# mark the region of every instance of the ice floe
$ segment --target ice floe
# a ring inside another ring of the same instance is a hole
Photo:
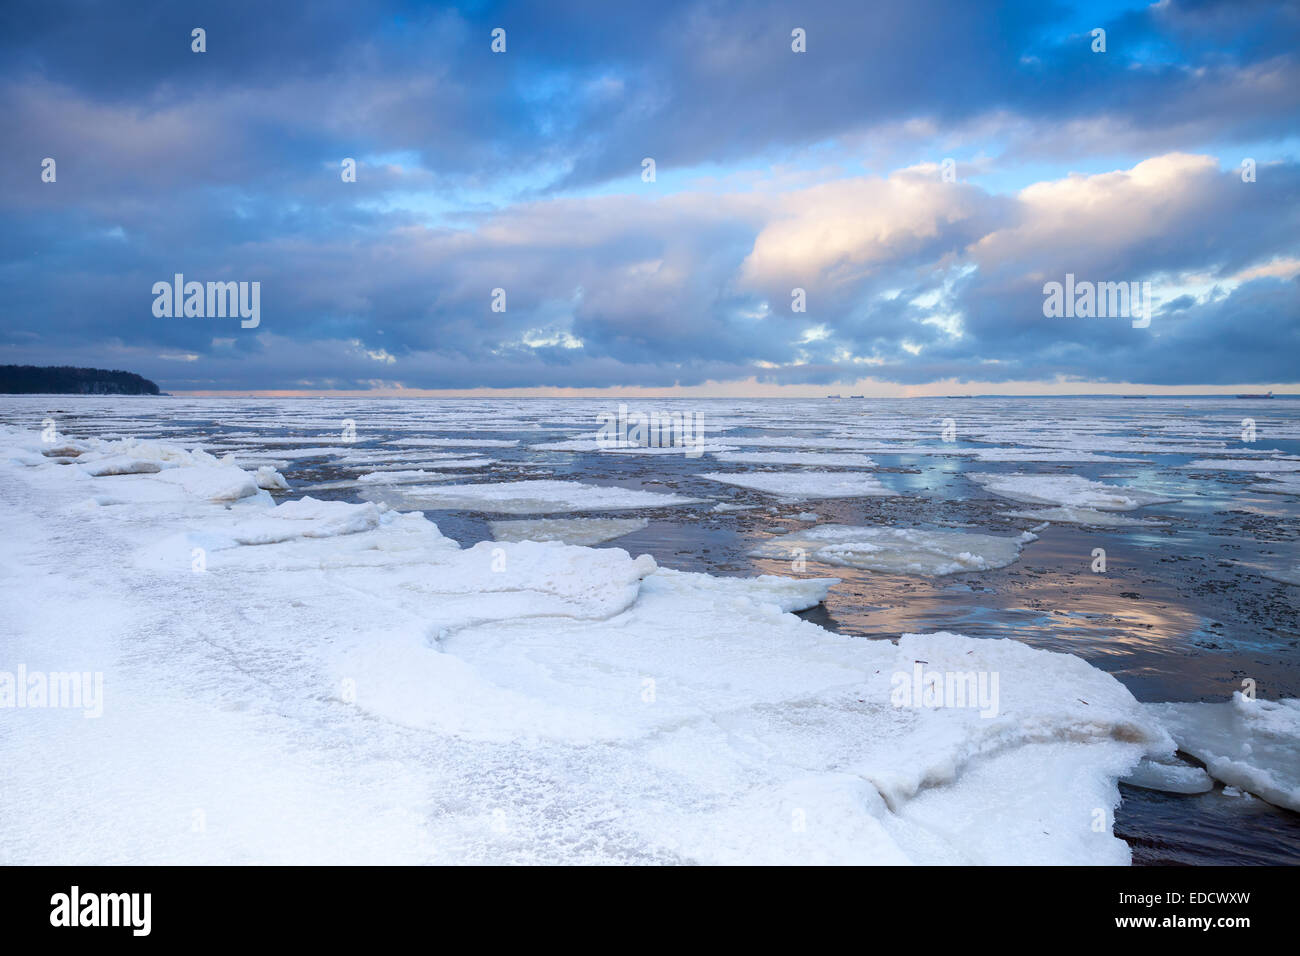
[[[596,545],[643,529],[648,526],[648,520],[643,518],[619,519],[589,518],[508,520],[493,521],[489,523],[494,538],[499,541],[515,542],[522,541],[554,541],[572,545]]]
[[[254,476],[257,486],[262,489],[272,491],[289,491],[290,487],[284,476],[274,469],[268,466],[259,466],[256,471]]]
[[[1204,793],[1213,789],[1214,781],[1202,768],[1181,762],[1168,762],[1145,759],[1123,779],[1124,783],[1145,789],[1184,794]]]
[[[1300,564],[1287,568],[1276,568],[1264,572],[1265,577],[1287,584],[1300,586]]]
[[[719,472],[701,473],[698,477],[778,496],[790,500],[871,496],[893,496],[898,494],[870,474],[851,472],[798,471],[788,472],[762,471],[761,472],[725,473]]]
[[[495,513],[519,514],[671,507],[700,503],[701,499],[672,494],[594,485],[571,481],[540,479],[511,482],[402,487],[401,492],[410,506],[430,509],[467,510]]]
[[[974,455],[979,461],[998,462],[1090,463],[1150,463],[1143,459],[1127,458],[1099,455],[1091,452],[1080,450],[1047,449],[1031,448],[1010,448],[997,447],[974,449]]]
[[[1293,473],[1300,472],[1300,461],[1285,459],[1271,459],[1255,458],[1249,459],[1226,458],[1222,459],[1200,459],[1181,466],[1181,468],[1206,471],[1236,471],[1251,472],[1262,475],[1276,473]]]
[[[1054,505],[1108,511],[1127,511],[1151,504],[1171,502],[1175,499],[1129,487],[1112,485],[1094,481],[1075,475],[1007,474],[971,473],[966,476],[992,493],[1007,498],[1032,504]]]
[[[714,452],[713,457],[722,462],[775,465],[807,465],[827,467],[859,467],[866,468],[875,467],[875,462],[867,455],[847,453],[788,452]]]
[[[1115,528],[1132,527],[1165,526],[1167,522],[1146,518],[1139,518],[1083,507],[1064,506],[1034,510],[1020,510],[999,512],[1000,516],[1024,518],[1041,522],[1075,524],[1097,527],[1111,527]]]
[[[488,439],[472,438],[406,438],[388,441],[388,445],[419,447],[483,447],[504,448],[519,446],[519,440]]]
[[[1267,479],[1264,483],[1248,485],[1248,491],[1276,494],[1300,495],[1300,474],[1267,474],[1257,473],[1257,477]]]
[[[1179,749],[1204,763],[1210,775],[1226,784],[1248,791],[1278,806],[1300,812],[1300,699],[1267,700],[1250,698],[1236,691],[1230,701],[1219,703],[1158,703],[1145,706],[1164,725],[1177,743]]]
[[[1010,537],[946,530],[909,529],[877,526],[860,527],[839,525],[824,525],[766,540],[750,553],[758,556],[790,559],[799,556],[828,564],[867,569],[873,571],[937,576],[1005,567],[1016,560],[1024,544],[1035,539],[1031,534]]]

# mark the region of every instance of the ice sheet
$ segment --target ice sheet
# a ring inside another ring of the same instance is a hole
[[[493,541],[462,549],[420,514],[396,514],[377,505],[295,499],[275,506],[267,493],[214,503],[158,476],[238,467],[197,460],[152,474],[95,478],[42,457],[34,435],[0,428],[0,509],[8,545],[0,553],[7,652],[35,668],[102,670],[108,690],[100,720],[58,710],[14,710],[3,719],[21,731],[0,736],[7,777],[0,791],[0,863],[712,862],[721,863],[1126,863],[1128,847],[1091,821],[1118,803],[1117,781],[1146,756],[1169,759],[1174,742],[1120,683],[1076,657],[952,634],[904,635],[897,643],[836,635],[790,613],[821,601],[835,580],[798,577],[726,578],[669,570],[620,549]],[[942,674],[997,675],[999,692],[991,714],[963,705],[899,704],[897,678],[919,667]],[[568,482],[541,483],[551,495],[588,501],[603,489]],[[90,496],[111,494],[120,505],[80,507]]]

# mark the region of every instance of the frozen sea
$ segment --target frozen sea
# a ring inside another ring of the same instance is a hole
[[[1231,399],[635,400],[625,412],[675,414],[692,425],[686,447],[612,447],[600,430],[620,409],[608,400],[383,400],[0,396],[3,541],[0,545],[0,671],[103,673],[103,717],[36,707],[0,709],[0,745],[15,771],[0,797],[0,862],[541,862],[1300,863],[1300,711],[1283,702],[1300,696],[1300,401]],[[890,676],[939,663],[1001,676],[1000,714],[892,706]]]

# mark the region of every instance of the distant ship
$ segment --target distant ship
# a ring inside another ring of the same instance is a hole
[[[1124,395],[1120,398],[1127,399],[1146,399],[1149,397],[1145,395]]]
[[[851,395],[850,398],[855,399],[862,399],[866,397],[863,395]]]
[[[1271,391],[1261,394],[1239,394],[1235,396],[1238,399],[1271,399],[1274,397],[1272,392]]]
[[[838,393],[833,395],[828,395],[827,398],[830,399],[841,399],[841,397]]]

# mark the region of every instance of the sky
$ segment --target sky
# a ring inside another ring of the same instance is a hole
[[[974,2],[970,0],[468,4],[338,2],[5,2],[0,12],[0,362],[134,370],[172,393],[773,396],[1185,392],[1300,389],[1300,1]],[[156,315],[154,284],[184,281],[259,283],[257,327],[228,316]],[[1151,294],[1148,324],[1122,316],[1045,316],[1045,286],[1069,276],[1086,283],[1136,283]]]

